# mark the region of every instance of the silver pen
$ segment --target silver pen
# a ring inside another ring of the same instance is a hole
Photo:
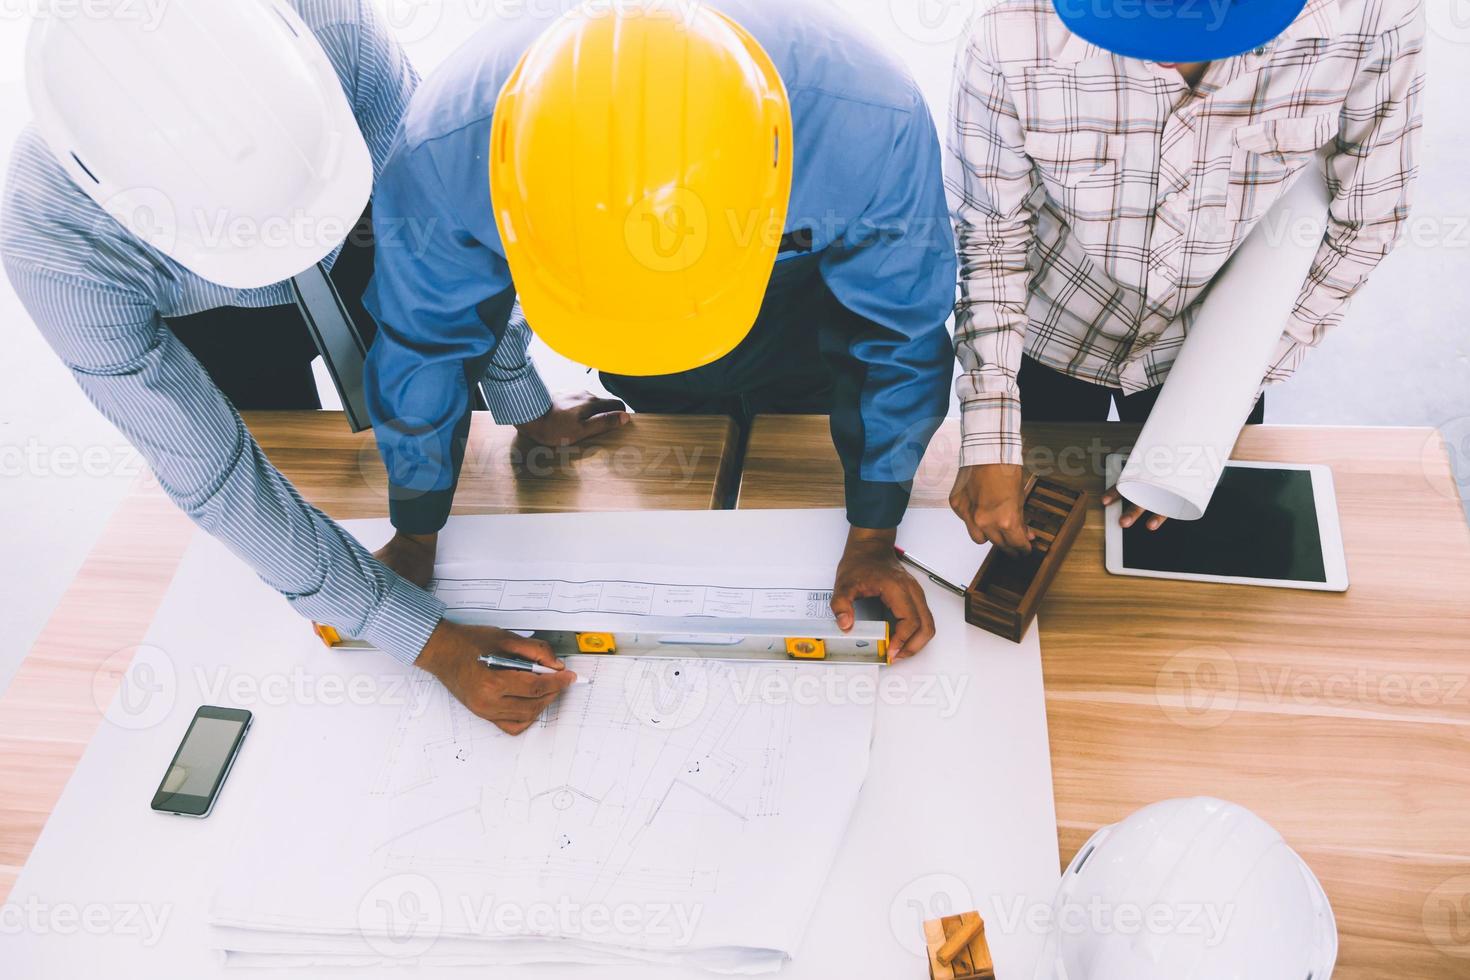
[[[537,663],[517,658],[488,654],[479,656],[479,661],[488,667],[515,670],[540,674],[557,674],[562,671]],[[587,679],[579,676],[573,684],[587,683]]]
[[[911,566],[922,573],[939,586],[961,597],[966,597],[966,590],[950,581],[928,566],[906,553],[904,549],[895,546],[894,550],[899,560]]]

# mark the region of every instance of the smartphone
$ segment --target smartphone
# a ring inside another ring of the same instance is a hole
[[[252,713],[246,710],[204,705],[197,710],[152,800],[152,810],[201,818],[209,815],[252,721]]]

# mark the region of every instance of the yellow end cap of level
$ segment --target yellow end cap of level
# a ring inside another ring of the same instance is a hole
[[[799,659],[826,659],[825,640],[814,638],[786,638],[786,652],[792,657]]]
[[[315,632],[322,640],[327,647],[335,647],[341,643],[341,638],[339,633],[330,625],[319,623],[314,623],[313,626]]]
[[[588,654],[617,653],[617,647],[613,634],[603,632],[577,633],[576,641],[579,652]]]

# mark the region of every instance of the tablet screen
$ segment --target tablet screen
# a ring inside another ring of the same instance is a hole
[[[1148,531],[1142,521],[1123,531],[1123,564],[1132,569],[1307,582],[1327,581],[1311,471],[1227,466],[1203,518],[1196,521],[1169,520],[1157,531]]]

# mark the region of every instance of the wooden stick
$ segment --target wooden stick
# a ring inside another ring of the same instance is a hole
[[[938,960],[942,965],[949,966],[954,960],[980,932],[983,927],[983,920],[976,916],[972,918],[966,917],[962,918],[960,926],[947,939],[936,954]]]

